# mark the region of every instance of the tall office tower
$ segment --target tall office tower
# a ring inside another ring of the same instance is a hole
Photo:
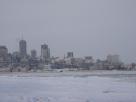
[[[21,57],[25,57],[27,54],[27,44],[25,40],[20,40],[19,45],[19,50]]]
[[[73,58],[74,56],[73,52],[68,52],[67,54],[67,58]]]
[[[0,66],[6,65],[8,61],[8,48],[7,50],[6,46],[0,46]]]
[[[6,46],[0,46],[0,60],[4,61],[5,60],[7,59],[8,53],[8,48],[7,50]]]
[[[31,50],[31,56],[32,58],[36,58],[37,56],[37,54],[36,50]]]
[[[44,44],[42,45],[41,46],[41,59],[43,63],[48,64],[50,59],[50,48],[49,50],[48,45]]]

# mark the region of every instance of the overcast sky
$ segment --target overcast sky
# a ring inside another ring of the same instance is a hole
[[[0,0],[0,45],[6,45],[10,52],[18,50],[18,42],[22,34],[28,45],[28,54],[31,49],[36,49],[40,55],[40,45],[44,43],[48,44],[51,50],[51,56],[62,56],[68,51],[74,51],[76,58],[77,56],[81,57],[89,55],[95,58],[99,58],[103,59],[109,54],[119,54],[122,60],[126,62],[136,62],[136,0]]]

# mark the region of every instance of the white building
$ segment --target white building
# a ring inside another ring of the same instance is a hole
[[[118,64],[121,63],[120,58],[120,56],[118,55],[108,55],[107,58],[108,63],[114,64]]]

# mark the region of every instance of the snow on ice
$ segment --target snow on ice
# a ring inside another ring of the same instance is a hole
[[[0,76],[0,102],[136,102],[136,80],[135,82],[136,76],[130,77],[111,77],[105,76],[107,77],[101,76],[90,76],[82,77],[76,76],[78,77],[72,76],[66,76],[46,77],[26,77],[10,76],[6,75],[8,76]]]

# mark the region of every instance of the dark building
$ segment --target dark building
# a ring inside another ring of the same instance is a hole
[[[0,46],[0,66],[4,66],[8,64],[8,50],[6,46]]]
[[[74,56],[73,52],[68,52],[67,54],[67,58],[73,58]]]
[[[19,45],[19,50],[21,57],[25,57],[27,54],[27,44],[25,40],[20,40]]]
[[[37,54],[36,50],[31,50],[31,56],[32,58],[36,58],[37,56]]]
[[[0,46],[0,56],[4,57],[7,56],[8,52],[8,48],[7,50],[6,46]]]
[[[42,45],[41,46],[41,59],[43,63],[48,64],[50,59],[50,48],[49,50],[48,45],[44,44]]]

